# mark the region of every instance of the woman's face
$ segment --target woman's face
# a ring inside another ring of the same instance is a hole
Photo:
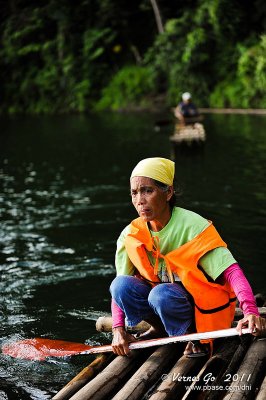
[[[135,177],[131,179],[131,192],[132,202],[138,213],[141,218],[146,222],[150,222],[154,221],[155,226],[161,225],[160,229],[167,224],[171,216],[170,206],[168,202],[173,194],[173,188],[171,185],[167,191],[165,191],[162,189],[155,185],[154,181],[150,178],[144,177]]]

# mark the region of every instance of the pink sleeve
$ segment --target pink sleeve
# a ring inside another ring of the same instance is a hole
[[[112,324],[112,328],[115,328],[120,326],[124,327],[125,325],[125,315],[122,309],[115,303],[114,299],[113,298],[111,304],[112,318],[113,322]]]
[[[249,283],[246,278],[242,270],[237,263],[230,265],[223,273],[223,276],[227,282],[231,285],[239,301],[240,307],[245,315],[252,314],[259,316],[258,308],[257,308],[255,299],[251,288]]]

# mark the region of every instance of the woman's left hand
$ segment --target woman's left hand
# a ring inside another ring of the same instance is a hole
[[[251,334],[255,336],[262,336],[266,334],[266,319],[262,317],[254,315],[255,314],[248,314],[250,315],[245,315],[244,318],[239,321],[237,326],[236,328],[240,335],[242,334],[242,328],[247,328],[249,329]]]

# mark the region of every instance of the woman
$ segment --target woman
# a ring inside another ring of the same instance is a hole
[[[158,157],[145,159],[139,162],[131,174],[130,183],[132,202],[140,216],[124,229],[117,242],[116,262],[117,276],[111,284],[113,327],[113,352],[119,355],[125,355],[129,353],[128,343],[136,339],[125,331],[125,317],[129,326],[134,326],[142,320],[147,321],[151,326],[148,331],[139,336],[142,339],[154,337],[180,335],[197,330],[199,332],[223,329],[230,327],[234,317],[236,295],[245,316],[236,327],[241,335],[241,327],[247,326],[254,335],[258,335],[265,327],[265,320],[260,317],[250,286],[237,263],[211,222],[193,212],[175,206],[176,197],[173,186],[175,166],[173,161]],[[188,343],[184,353],[189,357],[206,355],[206,345]]]

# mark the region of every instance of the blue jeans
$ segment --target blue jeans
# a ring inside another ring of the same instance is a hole
[[[143,320],[149,320],[156,315],[159,316],[166,332],[169,336],[173,336],[185,334],[192,323],[194,319],[194,313],[190,295],[184,288],[181,283],[161,283],[152,288],[148,283],[134,276],[117,276],[111,284],[110,289],[111,295],[115,302],[124,312],[126,317],[127,326],[134,326]]]

